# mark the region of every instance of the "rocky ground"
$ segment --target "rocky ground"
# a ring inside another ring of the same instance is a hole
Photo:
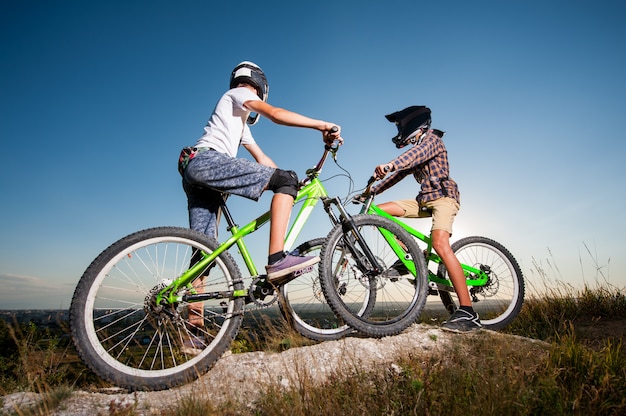
[[[207,397],[216,403],[222,400],[236,398],[245,402],[252,402],[260,390],[271,383],[285,387],[297,386],[303,374],[307,377],[307,382],[322,382],[333,373],[347,371],[354,368],[365,369],[369,366],[383,364],[393,367],[395,360],[409,349],[426,352],[444,347],[453,336],[466,336],[447,333],[436,327],[424,325],[414,325],[399,335],[380,339],[350,337],[341,340],[325,342],[310,346],[290,349],[281,353],[256,352],[241,354],[225,354],[207,374],[187,385],[166,391],[129,393],[124,390],[112,389],[97,392],[75,391],[71,398],[65,400],[56,414],[66,416],[109,414],[109,409],[136,405],[137,413],[143,415],[157,414],[159,410],[192,393]],[[16,393],[4,397],[3,412],[34,403],[40,397],[31,393]]]

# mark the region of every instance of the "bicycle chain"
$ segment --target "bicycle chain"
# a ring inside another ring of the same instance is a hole
[[[260,282],[264,280],[257,276],[251,283],[247,290],[248,295],[246,297],[244,307],[240,312],[232,314],[235,315],[242,315],[246,311],[252,311],[266,308],[272,305],[276,301],[278,297],[278,293],[276,291],[274,294],[273,300],[269,302],[263,302],[259,300],[254,296],[253,291],[254,287]],[[233,284],[241,283],[245,285],[245,280],[242,278],[233,281]],[[252,304],[257,306],[249,306]]]
[[[240,312],[235,312],[231,316],[223,315],[227,317],[238,315],[242,315],[246,311],[253,311],[267,308],[273,305],[278,300],[279,294],[278,289],[272,285],[263,278],[257,276],[251,283],[247,290],[244,307]],[[244,279],[240,279],[233,281],[234,284],[239,283],[244,283]],[[273,296],[268,301],[264,300],[268,296]],[[255,296],[255,290],[257,293]]]

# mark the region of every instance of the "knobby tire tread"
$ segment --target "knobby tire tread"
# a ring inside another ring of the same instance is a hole
[[[514,273],[513,279],[518,286],[517,296],[511,301],[514,305],[512,309],[504,316],[500,316],[492,323],[482,321],[483,328],[491,330],[499,330],[504,328],[510,324],[517,316],[522,309],[525,293],[525,285],[522,272],[518,263],[510,251],[497,241],[486,237],[478,236],[470,236],[461,239],[455,242],[451,246],[452,250],[456,253],[467,246],[476,244],[489,246],[501,253],[504,258],[510,263]],[[443,291],[439,291],[440,298],[446,309],[449,313],[453,313],[457,306],[450,293]],[[437,273],[440,278],[447,278],[447,271],[443,263],[439,265]]]
[[[190,382],[208,371],[229,347],[236,336],[242,320],[243,298],[235,299],[235,314],[228,321],[228,327],[218,343],[208,353],[199,355],[196,363],[181,370],[173,366],[165,375],[153,376],[151,374],[135,375],[131,368],[120,371],[109,364],[94,348],[89,341],[86,324],[86,308],[87,298],[96,278],[115,256],[134,245],[146,240],[167,237],[175,237],[189,240],[213,250],[220,245],[216,240],[187,228],[177,227],[157,227],[139,231],[124,237],[112,244],[94,259],[80,279],[73,296],[70,308],[70,328],[76,349],[83,362],[101,378],[118,386],[132,391],[141,390],[163,390]],[[243,289],[240,271],[229,253],[224,252],[220,256],[235,283],[234,289]]]
[[[333,331],[326,330],[310,325],[304,325],[300,322],[304,320],[297,316],[296,310],[290,305],[288,293],[290,281],[287,285],[280,286],[279,307],[281,313],[290,326],[303,336],[315,341],[330,341],[340,339],[354,332],[352,328],[345,324]],[[295,250],[301,255],[309,255],[311,251],[323,247],[326,238],[319,238],[307,241],[299,245]]]
[[[399,334],[415,322],[420,315],[425,305],[428,293],[427,275],[428,276],[426,263],[423,255],[413,237],[400,226],[392,221],[379,216],[364,214],[360,214],[351,217],[358,228],[368,225],[386,229],[396,236],[407,248],[415,264],[417,274],[415,286],[420,288],[416,290],[409,309],[405,310],[402,316],[389,321],[381,322],[368,319],[370,314],[360,316],[353,314],[340,297],[335,289],[334,278],[332,270],[333,254],[334,249],[339,245],[344,233],[342,224],[336,225],[329,233],[321,253],[320,272],[320,277],[324,294],[329,304],[337,316],[341,317],[350,326],[363,335],[377,338]]]

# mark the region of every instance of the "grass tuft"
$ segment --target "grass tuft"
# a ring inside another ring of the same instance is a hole
[[[453,337],[445,350],[415,350],[408,346],[406,352],[392,364],[366,369],[355,364],[349,372],[336,372],[320,385],[302,367],[286,389],[279,379],[264,389],[252,403],[228,402],[211,402],[211,394],[183,397],[170,409],[159,409],[159,415],[254,415],[277,414],[304,415],[336,414],[349,415],[456,415],[460,414],[569,415],[626,415],[626,355],[623,344],[626,328],[626,298],[623,290],[606,283],[577,290],[565,284],[546,284],[542,293],[527,299],[518,318],[501,333],[486,331]],[[101,387],[101,382],[90,378],[88,370],[77,365],[69,346],[49,341],[49,337],[30,325],[9,325],[0,320],[0,361],[2,394],[18,391],[39,392],[40,401],[15,410],[13,414],[30,415],[62,414],[64,402],[76,388],[89,389]],[[240,333],[232,347],[232,352],[267,351],[277,352],[313,343],[295,332],[281,319],[271,319],[262,312],[247,315]],[[112,402],[108,410],[109,415],[142,415],[136,400],[133,404]]]

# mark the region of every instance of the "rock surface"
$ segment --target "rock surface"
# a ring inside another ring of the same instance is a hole
[[[444,347],[454,335],[432,326],[417,323],[399,335],[380,339],[351,337],[336,341],[329,341],[310,346],[290,349],[281,353],[256,352],[241,354],[226,353],[208,373],[193,382],[181,387],[163,391],[129,393],[124,390],[112,389],[97,392],[75,391],[56,412],[50,414],[69,416],[108,414],[110,409],[136,406],[135,414],[145,415],[158,414],[160,409],[173,405],[180,399],[193,393],[209,399],[216,404],[224,400],[235,400],[250,403],[263,388],[272,385],[287,388],[297,386],[302,376],[307,377],[307,383],[321,383],[332,374],[348,372],[356,368],[362,370],[375,365],[393,365],[396,360],[408,351],[413,350],[425,352]],[[32,393],[15,393],[4,397],[3,412],[35,403],[39,395]]]

